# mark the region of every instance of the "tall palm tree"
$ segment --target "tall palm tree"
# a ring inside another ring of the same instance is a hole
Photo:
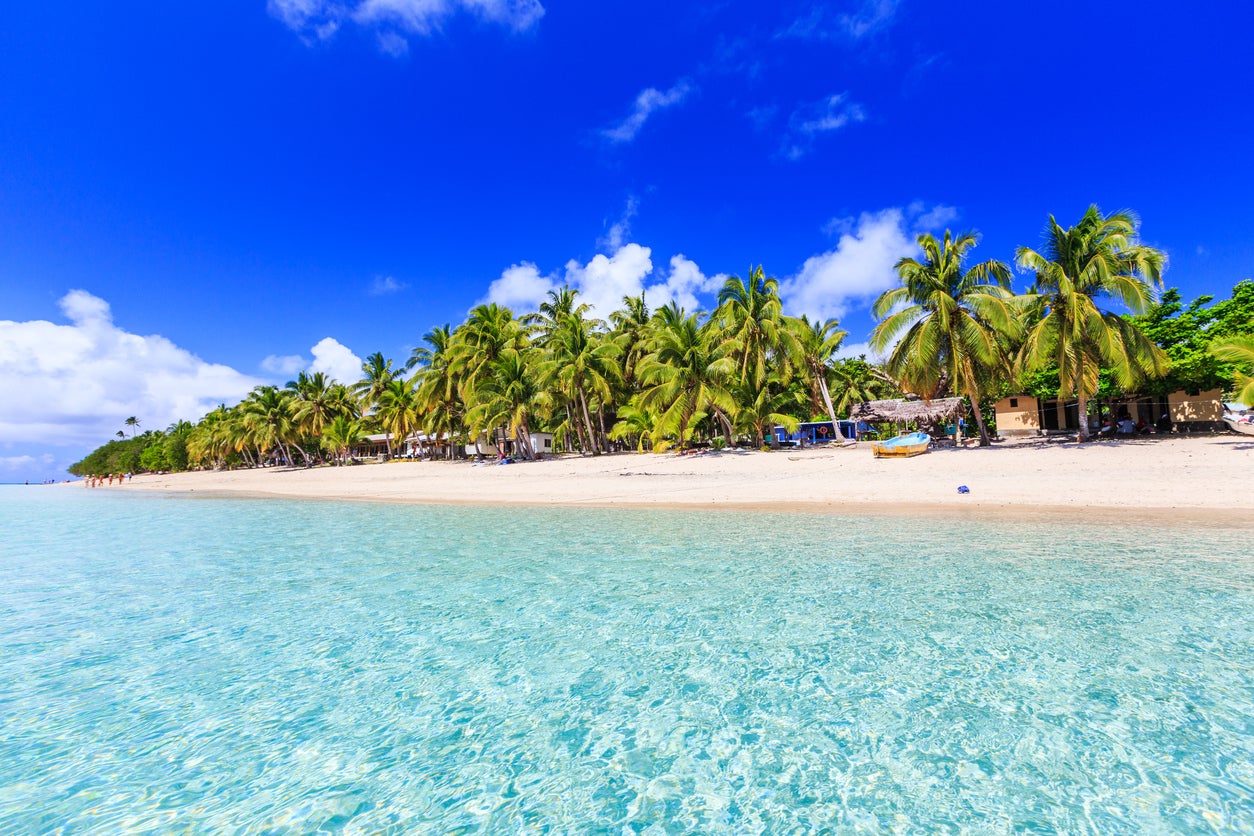
[[[449,325],[445,324],[429,331],[423,338],[426,345],[414,348],[408,367],[418,367],[412,379],[417,388],[415,398],[421,418],[421,428],[433,439],[448,438],[450,442],[447,449],[452,454],[452,437],[459,429],[464,408],[459,393],[461,387],[457,369],[457,360],[453,351],[453,333]]]
[[[407,381],[394,378],[378,396],[375,419],[386,434],[385,439],[389,457],[392,455],[393,441],[403,442],[406,437],[418,427],[419,411],[414,389]]]
[[[1055,364],[1059,370],[1060,394],[1077,398],[1081,440],[1089,439],[1087,404],[1098,388],[1098,375],[1103,367],[1111,369],[1120,385],[1129,389],[1147,376],[1160,376],[1168,370],[1168,357],[1130,321],[1098,306],[1103,299],[1117,300],[1134,313],[1141,313],[1153,302],[1155,289],[1161,288],[1165,254],[1138,241],[1139,220],[1129,210],[1104,216],[1095,205],[1090,207],[1076,225],[1065,230],[1050,215],[1043,252],[1022,246],[1016,253],[1018,265],[1035,273],[1035,305],[1020,356],[1022,367],[1029,371]]]
[[[520,446],[528,459],[535,459],[535,453],[531,443],[530,421],[542,410],[545,401],[544,394],[537,382],[533,365],[523,352],[506,348],[476,391],[476,404],[468,412],[467,419],[475,436],[481,431],[505,425],[509,434]]]
[[[526,345],[526,332],[511,310],[493,303],[477,306],[471,311],[466,321],[455,330],[449,350],[453,359],[452,364],[459,381],[459,393],[464,402],[472,399],[474,389],[504,351],[509,348],[520,349]]]
[[[125,419],[124,424],[131,429],[132,438],[134,438],[137,430],[140,425],[140,421],[134,415]]]
[[[718,295],[718,306],[714,316],[728,349],[728,355],[734,357],[741,380],[766,380],[768,362],[777,351],[781,361],[787,363],[795,346],[788,329],[784,327],[781,299],[776,278],[765,276],[764,269],[760,266],[751,270],[747,280],[732,276],[726,280]]]
[[[1236,370],[1234,383],[1237,390],[1235,398],[1246,406],[1254,406],[1254,335],[1232,337],[1212,344],[1210,350],[1218,358],[1252,371],[1248,374],[1240,370]]]
[[[637,296],[626,296],[622,298],[623,308],[616,310],[609,315],[611,326],[611,337],[619,348],[624,381],[629,390],[633,390],[636,379],[636,368],[639,361],[648,351],[647,342],[650,324],[650,312],[643,292]]]
[[[562,315],[555,331],[548,337],[546,358],[539,366],[539,378],[543,387],[555,389],[563,393],[582,418],[587,437],[587,449],[596,456],[603,450],[591,418],[591,407],[611,402],[613,390],[621,385],[622,373],[617,361],[618,347],[594,330],[595,322],[576,314]]]
[[[367,357],[362,364],[362,377],[352,388],[353,394],[358,397],[365,409],[372,409],[382,393],[398,376],[398,371],[394,369],[391,359],[385,359],[380,352],[375,352]]]
[[[725,414],[735,412],[736,402],[727,384],[737,371],[736,359],[723,355],[721,347],[708,329],[703,329],[694,313],[656,330],[650,354],[640,361],[639,372],[643,387],[639,400],[640,407],[657,413],[657,422],[652,432],[655,445],[666,435],[676,436],[681,446],[688,441],[694,418],[710,410],[719,410]],[[662,314],[662,321],[666,322],[668,315]]]
[[[289,381],[285,388],[294,394],[295,400],[293,416],[303,434],[316,437],[321,435],[325,426],[337,416],[358,413],[356,401],[346,387],[331,380],[322,371],[311,374],[301,371],[295,381]]]
[[[833,425],[835,436],[838,440],[846,440],[840,428],[828,383],[832,360],[848,334],[839,328],[838,320],[812,321],[804,314],[797,318],[786,318],[786,325],[791,332],[796,346],[795,360],[804,372],[803,377],[809,393],[812,411],[817,412],[821,407],[825,409]]]
[[[294,400],[290,392],[271,386],[256,387],[240,406],[242,428],[246,433],[241,435],[240,441],[248,440],[263,456],[277,448],[281,452],[288,465],[295,465],[289,446],[297,433],[297,426],[293,416]],[[308,456],[301,451],[308,463]]]
[[[873,305],[873,314],[881,320],[871,335],[871,347],[883,352],[896,339],[886,364],[888,371],[907,389],[929,398],[942,394],[945,386],[968,398],[979,430],[981,447],[991,443],[981,410],[981,385],[990,370],[1007,364],[1007,340],[1019,330],[1018,307],[1010,287],[1010,270],[1005,263],[991,259],[965,269],[966,254],[978,244],[977,234],[969,232],[955,237],[947,230],[942,242],[926,232],[916,238],[925,258],[921,261],[906,256],[895,265],[902,286],[885,291]]]

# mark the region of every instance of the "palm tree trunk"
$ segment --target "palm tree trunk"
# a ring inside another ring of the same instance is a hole
[[[819,371],[818,378],[821,393],[833,426],[835,438],[842,442],[849,440],[843,434],[838,423],[828,387],[822,371]]]
[[[1076,358],[1076,367],[1075,388],[1078,403],[1079,437],[1081,442],[1086,442],[1090,440],[1089,428],[1087,412],[1088,398],[1084,391],[1083,372],[1083,362],[1081,357]]]
[[[990,446],[991,440],[981,412],[978,396],[975,392],[969,392],[968,397],[971,403],[972,409],[980,436],[979,447],[985,447]]]
[[[578,387],[577,391],[590,443],[591,451],[593,455],[600,455],[600,450],[596,443],[595,434],[592,424],[588,408],[582,387]]]

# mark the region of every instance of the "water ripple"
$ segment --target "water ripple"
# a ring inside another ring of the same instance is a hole
[[[0,518],[0,832],[695,833],[1062,831],[1082,833],[1254,831],[1254,565],[1215,533],[732,514],[439,508],[190,500],[6,489]]]

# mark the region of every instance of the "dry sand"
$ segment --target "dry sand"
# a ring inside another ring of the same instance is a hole
[[[1254,528],[1254,492],[1249,483],[1254,441],[1231,435],[1097,442],[1084,445],[1039,441],[1001,442],[991,447],[937,450],[911,459],[874,459],[867,443],[844,449],[814,448],[798,451],[726,452],[687,456],[623,453],[593,457],[572,456],[503,466],[465,462],[396,462],[348,467],[286,468],[138,476],[124,485],[101,490],[177,492],[214,496],[253,496],[436,503],[547,504],[586,506],[714,508],[957,517],[1005,517],[1022,519]],[[959,494],[959,485],[969,486],[970,494]]]

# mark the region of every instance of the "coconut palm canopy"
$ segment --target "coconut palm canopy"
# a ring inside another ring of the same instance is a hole
[[[851,408],[850,419],[871,422],[912,423],[934,423],[955,419],[964,413],[966,408],[962,398],[942,398],[929,401],[921,399],[898,399],[880,400],[858,403]]]

